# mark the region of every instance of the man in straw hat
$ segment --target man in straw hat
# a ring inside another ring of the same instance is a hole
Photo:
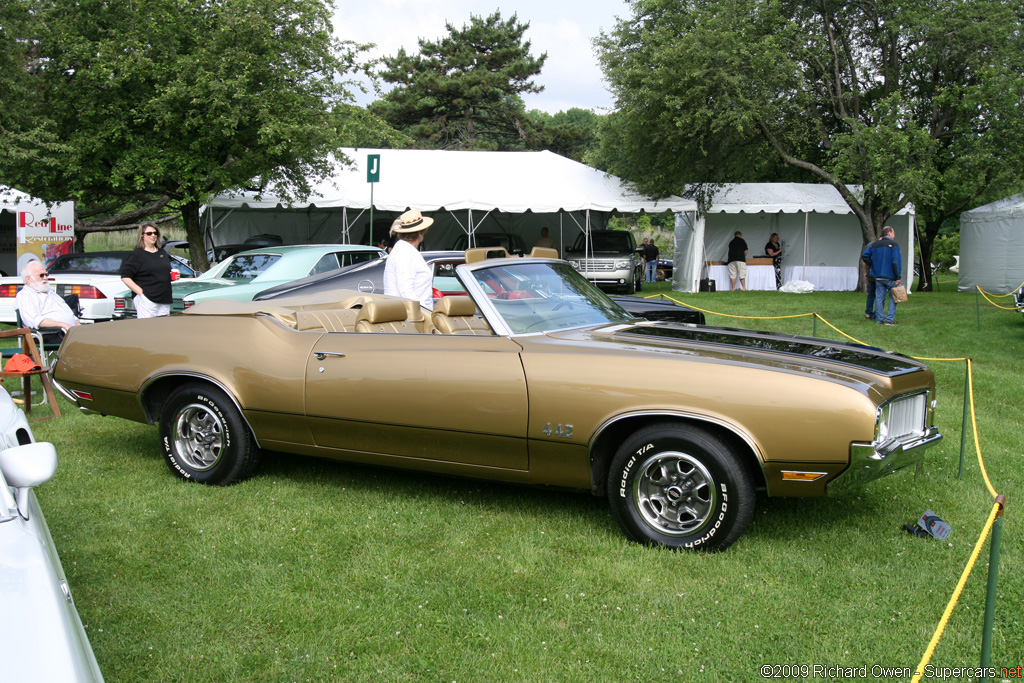
[[[433,311],[432,282],[432,273],[418,250],[424,239],[427,229],[433,222],[432,218],[422,216],[419,210],[411,210],[404,213],[392,224],[391,233],[398,238],[387,259],[384,272],[384,294],[420,301],[421,308]]]

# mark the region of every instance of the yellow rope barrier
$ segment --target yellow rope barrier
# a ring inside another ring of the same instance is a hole
[[[1008,310],[1017,311],[1022,310],[1017,306],[1005,306],[998,304],[990,299],[988,293],[978,287],[979,292],[981,293],[983,298],[994,307],[1004,310]],[[992,296],[1000,297],[1001,296],[1011,296],[1012,294],[1007,295],[991,295]]]
[[[910,683],[915,683],[920,680],[927,665],[931,658],[953,610],[957,603],[967,580],[975,564],[1001,506],[999,503],[995,503],[990,513],[983,530],[973,550],[967,565],[963,571],[952,596],[945,609],[938,626],[922,658]]]
[[[981,293],[990,295],[997,298],[1001,298],[1005,297],[1012,296],[1014,292],[1024,287],[1024,283],[1015,288],[1009,294],[1001,295],[996,295],[989,292],[976,285],[976,287]]]

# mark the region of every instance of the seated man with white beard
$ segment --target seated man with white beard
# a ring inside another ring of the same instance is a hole
[[[22,270],[22,275],[25,285],[16,296],[16,304],[21,316],[22,322],[25,326],[33,328],[47,327],[62,328],[59,332],[46,333],[43,340],[47,343],[58,343],[68,328],[79,324],[74,312],[65,300],[50,288],[46,272],[41,263],[37,261],[29,261]]]

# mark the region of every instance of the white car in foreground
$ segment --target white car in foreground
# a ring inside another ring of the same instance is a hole
[[[6,391],[0,387],[0,604],[4,612],[0,624],[0,669],[3,681],[93,682],[103,679],[77,611],[58,555],[34,491],[35,487],[52,479],[56,471],[57,455],[52,444],[35,440],[23,412],[16,407]]]

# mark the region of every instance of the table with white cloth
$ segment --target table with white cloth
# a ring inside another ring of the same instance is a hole
[[[770,265],[747,265],[747,274],[745,282],[747,290],[776,290],[776,284],[774,267]],[[707,277],[716,281],[716,291],[729,291],[731,286],[727,265],[711,265],[707,267],[708,273]],[[739,282],[736,287],[739,288]]]
[[[817,291],[853,291],[857,289],[858,273],[857,267],[851,266],[844,267],[826,266],[787,266],[784,270],[784,283],[793,280],[801,280],[811,283]]]

